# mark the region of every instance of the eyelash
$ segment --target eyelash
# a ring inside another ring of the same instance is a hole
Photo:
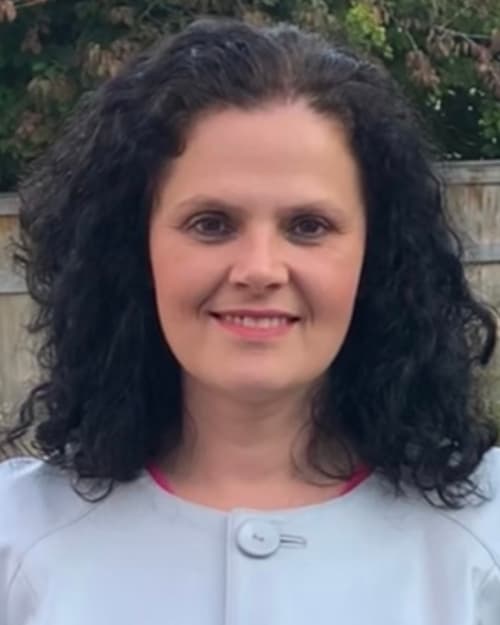
[[[212,214],[205,214],[194,219],[188,224],[188,229],[193,231],[203,238],[217,241],[224,237],[231,236],[235,230],[230,226],[228,218],[224,215]],[[288,235],[295,239],[301,239],[307,241],[314,241],[335,229],[329,221],[324,218],[313,215],[303,215],[292,220],[292,228],[298,224],[309,223],[313,222],[322,228],[321,232],[313,234],[295,233],[292,232]],[[196,227],[211,220],[215,221],[219,220],[219,224],[225,222],[225,232],[206,233],[200,230]]]

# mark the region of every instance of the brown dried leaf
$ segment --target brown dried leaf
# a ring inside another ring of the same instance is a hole
[[[102,48],[100,44],[94,43],[88,44],[82,65],[85,72],[90,76],[98,78],[108,78],[116,75],[126,61],[137,53],[140,49],[140,43],[124,38],[120,38],[112,42],[108,49]]]
[[[116,75],[120,69],[122,65],[122,61],[115,56],[110,50],[102,50],[99,61],[95,69],[95,73],[97,77],[105,79],[112,77]]]
[[[37,107],[43,107],[47,102],[52,101],[60,103],[65,103],[72,100],[75,95],[75,86],[65,75],[61,74],[48,78],[39,76],[32,79],[28,85],[27,90]]]
[[[126,38],[120,38],[113,41],[110,47],[110,51],[121,61],[123,62],[127,60],[136,54],[140,49],[139,44]]]
[[[69,102],[75,97],[76,93],[76,86],[70,79],[63,75],[58,75],[51,80],[52,93],[53,99],[60,103],[64,103]]]
[[[110,9],[108,16],[109,21],[113,24],[123,24],[132,27],[134,24],[134,11],[132,7],[128,6],[117,6]]]
[[[495,29],[492,33],[491,38],[490,50],[493,55],[499,53],[500,53],[500,27],[499,29]]]
[[[482,45],[482,49],[480,53],[479,60],[481,63],[490,64],[492,61],[492,55],[489,49],[483,46]]]
[[[475,65],[476,70],[480,76],[485,77],[487,77],[490,72],[490,66],[488,63],[478,62]]]
[[[434,56],[438,58],[448,58],[456,52],[454,37],[447,32],[438,34],[433,31],[432,30],[427,39],[426,46],[428,51]]]
[[[428,56],[422,50],[414,50],[407,53],[406,58],[406,65],[410,73],[411,78],[417,83],[427,88],[434,89],[440,84],[440,79],[436,71],[432,65]]]
[[[37,129],[43,118],[42,114],[35,112],[27,110],[23,114],[20,122],[15,132],[15,137],[22,140],[30,139]]]
[[[472,57],[478,61],[483,63],[488,61],[491,56],[487,48],[471,40],[469,44],[470,48],[470,53]]]
[[[21,44],[21,52],[30,52],[36,55],[40,54],[42,50],[42,47],[39,36],[39,31],[38,26],[31,26],[27,31],[23,40]]]
[[[42,105],[48,98],[50,94],[51,90],[51,83],[49,79],[39,76],[37,76],[28,83],[27,90],[29,94],[33,99],[36,105],[38,106]]]
[[[481,76],[485,84],[489,89],[495,96],[495,97],[500,98],[500,73],[492,63],[482,68],[483,72]]]
[[[391,23],[392,17],[391,12],[387,9],[384,7],[381,8],[382,16],[382,20],[384,25],[388,25]]]
[[[306,9],[298,9],[295,13],[293,21],[309,30],[311,30],[326,34],[328,30],[335,26],[331,18],[331,14],[327,5],[323,0],[316,0],[316,3],[305,4]]]
[[[11,22],[15,19],[17,15],[17,11],[15,6],[13,0],[0,0],[0,23],[6,20],[6,21]]]
[[[373,15],[379,25],[388,25],[391,19],[391,15],[387,8],[384,6],[375,5],[371,7]]]
[[[270,21],[269,17],[261,11],[257,9],[249,9],[245,8],[242,13],[242,17],[245,22],[259,27],[262,26],[268,25]]]

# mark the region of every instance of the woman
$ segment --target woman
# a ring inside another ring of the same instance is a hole
[[[382,69],[292,27],[256,28],[236,22],[200,21],[135,60],[84,102],[61,139],[39,163],[21,189],[21,238],[17,257],[25,266],[28,289],[38,308],[31,330],[44,338],[39,358],[44,378],[23,403],[20,420],[10,439],[36,425],[35,442],[42,459],[15,459],[0,466],[0,625],[219,624],[242,625],[360,625],[497,625],[500,621],[500,467],[496,428],[477,398],[476,368],[489,360],[495,344],[495,317],[471,296],[422,135],[404,99]]]

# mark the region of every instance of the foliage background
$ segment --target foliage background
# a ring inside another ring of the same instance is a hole
[[[69,112],[80,95],[116,73],[125,60],[164,33],[174,33],[194,18],[203,15],[233,16],[257,23],[288,21],[319,31],[338,41],[349,44],[378,59],[388,67],[420,110],[444,158],[455,159],[500,158],[500,0],[115,0],[0,0],[0,191],[13,190],[22,168],[52,140],[65,115]]]

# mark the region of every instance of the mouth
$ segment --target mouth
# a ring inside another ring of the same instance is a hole
[[[232,333],[244,338],[256,339],[271,338],[285,335],[300,319],[299,317],[286,313],[278,311],[232,311],[228,312],[214,312],[209,314],[218,324],[222,328]]]

